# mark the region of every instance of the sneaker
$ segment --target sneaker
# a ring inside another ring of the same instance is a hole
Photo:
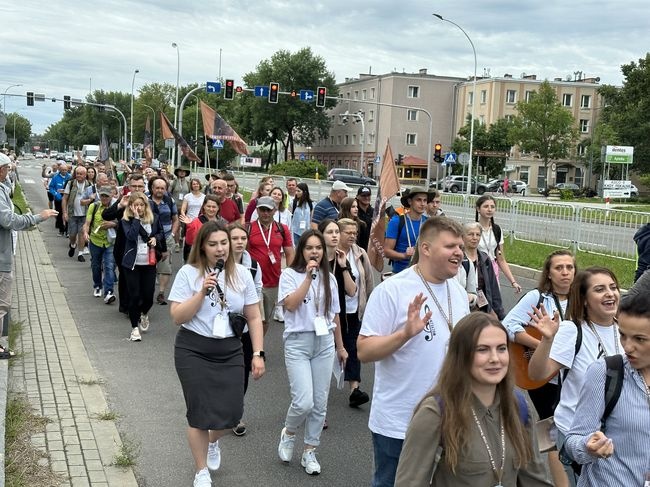
[[[246,434],[246,425],[241,420],[233,430],[233,433],[237,436],[242,436]]]
[[[147,314],[142,314],[140,318],[139,325],[141,331],[143,332],[147,332],[149,328],[150,324],[149,318]]]
[[[90,253],[90,252],[88,247],[84,247],[80,253],[83,255],[89,255]]]
[[[286,427],[281,430],[281,436],[278,448],[278,454],[280,458],[283,462],[288,462],[292,459],[295,441],[295,435],[291,436],[286,433]]]
[[[329,429],[328,428],[328,423],[327,419],[325,419],[323,425],[322,429],[325,430]]]
[[[355,408],[361,405],[369,402],[369,398],[368,394],[362,391],[357,387],[351,392],[349,399],[349,405],[351,408]]]
[[[68,255],[71,259],[74,255],[76,246],[70,245],[69,246]]]
[[[85,260],[84,256],[80,253],[77,258],[78,261],[81,262],[85,262]]]
[[[301,466],[305,468],[306,473],[310,475],[317,475],[321,473],[321,468],[319,463],[316,458],[314,449],[308,449],[303,452],[301,460]]]
[[[168,304],[166,300],[163,292],[159,292],[156,298],[158,304],[161,305],[166,305]]]
[[[214,471],[219,469],[221,461],[221,453],[218,440],[216,442],[208,444],[207,465],[208,469]]]
[[[102,293],[101,288],[94,288],[94,292],[93,293],[94,297],[101,297]]]
[[[58,232],[58,237],[62,237],[64,236],[64,232]]]
[[[111,290],[107,291],[104,297],[104,300],[105,304],[111,304],[117,299]]]
[[[193,487],[211,487],[212,483],[209,471],[206,467],[195,474],[194,482],[193,483]]]
[[[133,327],[130,335],[130,341],[141,341],[141,336],[138,327],[135,327],[134,329]]]

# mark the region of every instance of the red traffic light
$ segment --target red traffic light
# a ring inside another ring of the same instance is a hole
[[[278,103],[279,87],[279,83],[275,82],[271,82],[269,86],[269,90],[268,101],[271,103]]]
[[[318,87],[317,89],[317,93],[316,106],[319,107],[324,107],[326,102],[327,87]]]
[[[242,93],[243,91],[243,87],[241,86],[237,86],[235,89],[236,92],[238,93]]]
[[[231,100],[234,98],[234,80],[230,79],[226,79],[225,86],[224,99]]]

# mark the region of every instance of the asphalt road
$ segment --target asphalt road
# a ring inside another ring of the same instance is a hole
[[[128,341],[130,326],[125,315],[118,313],[117,302],[109,306],[93,296],[90,262],[81,263],[67,256],[67,240],[57,236],[52,220],[40,226],[54,266],[66,292],[66,298],[92,363],[101,378],[111,409],[119,414],[118,428],[123,437],[137,445],[139,450],[134,470],[141,486],[172,486],[191,485],[194,467],[185,436],[184,402],[173,364],[173,345],[176,329],[169,316],[169,307],[155,304],[150,313],[151,327],[139,344]],[[252,381],[247,394],[245,419],[248,425],[248,433],[240,438],[228,434],[222,441],[222,467],[213,476],[214,485],[267,485],[271,486],[330,485],[351,486],[369,485],[372,467],[372,442],[367,426],[369,405],[354,410],[347,407],[347,390],[331,389],[328,413],[329,429],[323,433],[318,456],[323,470],[319,477],[307,477],[299,463],[300,444],[296,444],[296,456],[288,466],[277,458],[277,444],[290,398],[281,345],[281,325],[269,330],[265,342],[267,357],[267,373],[260,381]],[[20,177],[26,196],[35,212],[47,206],[47,200],[40,176],[41,160],[28,160],[20,162]],[[362,388],[371,393],[373,366],[362,366]],[[508,284],[504,289],[504,301],[507,310],[517,299]],[[534,287],[534,282],[520,277],[519,283],[527,289]],[[175,270],[180,267],[180,254],[173,254]]]

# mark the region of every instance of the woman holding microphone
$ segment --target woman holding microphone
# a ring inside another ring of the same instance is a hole
[[[265,371],[261,317],[258,304],[259,300],[251,274],[244,266],[235,263],[230,247],[230,236],[224,224],[210,221],[201,226],[187,263],[178,271],[169,298],[171,305],[170,311],[174,323],[180,326],[175,343],[175,364],[187,406],[188,440],[196,468],[194,487],[208,487],[212,485],[209,470],[218,470],[221,460],[219,438],[238,425],[243,413],[244,379],[244,360],[241,341],[238,334],[246,330],[237,330],[236,322],[247,321],[253,347],[252,372],[255,379],[261,377]]]

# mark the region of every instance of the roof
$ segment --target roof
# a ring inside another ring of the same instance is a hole
[[[419,167],[428,167],[427,161],[418,157],[410,155],[407,155],[403,157],[403,159],[402,166]]]

